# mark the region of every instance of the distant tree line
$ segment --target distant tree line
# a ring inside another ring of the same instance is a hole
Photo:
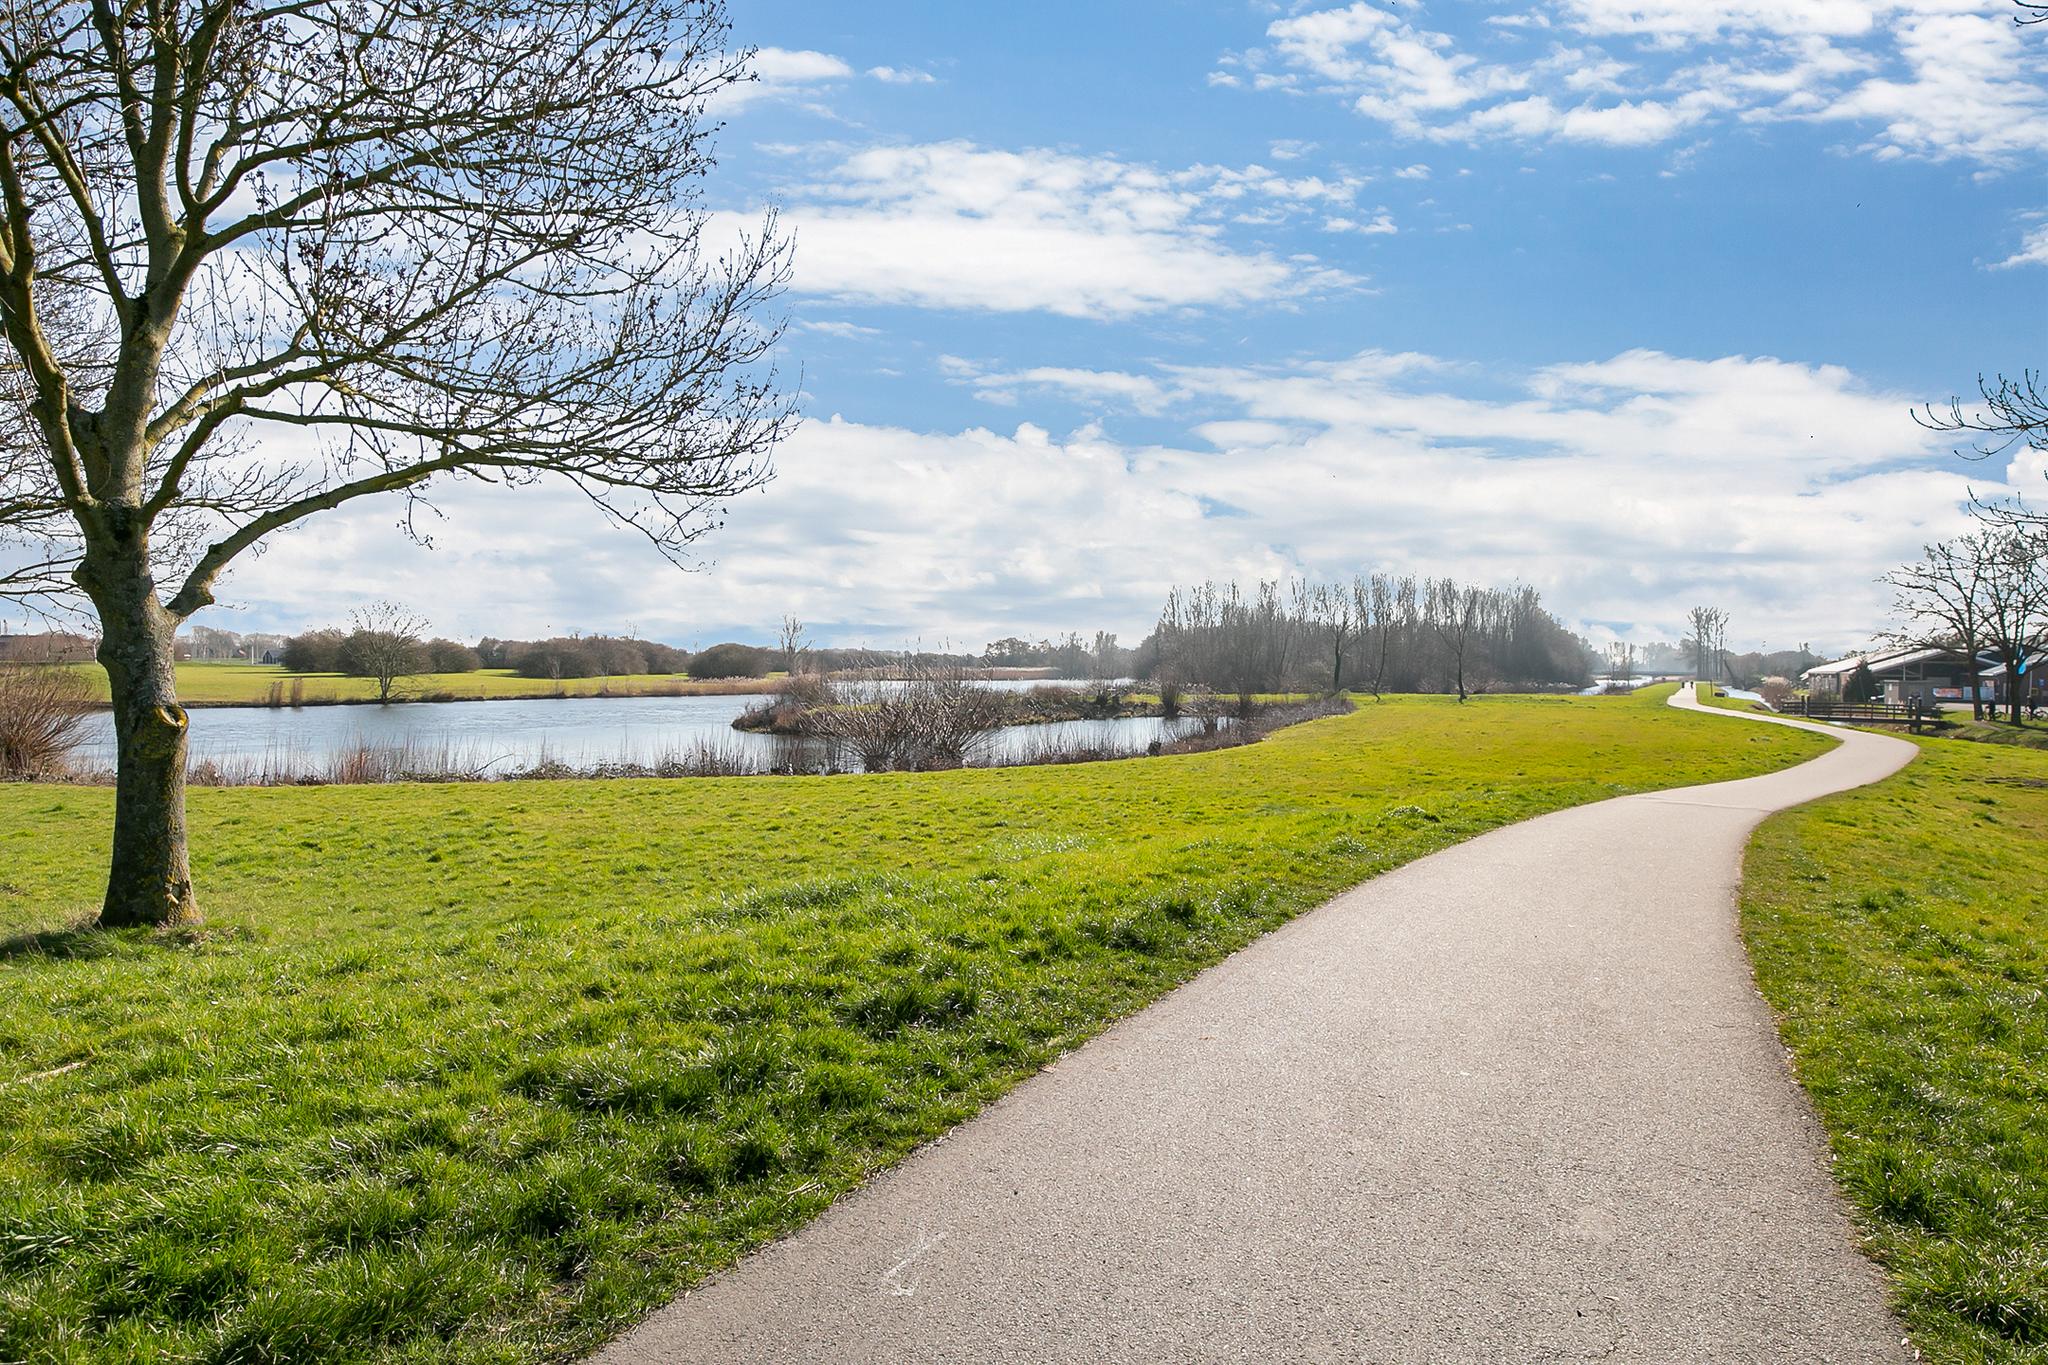
[[[981,660],[990,667],[1049,669],[1061,677],[1074,679],[1133,675],[1154,657],[1146,651],[1149,640],[1136,649],[1120,648],[1113,633],[1097,632],[1089,640],[1071,631],[1058,641],[1046,637],[1033,642],[1017,637],[1007,637],[988,643]]]
[[[553,679],[685,674],[698,680],[761,677],[777,666],[775,650],[736,642],[718,643],[694,654],[666,644],[629,637],[583,635],[521,640],[486,637],[473,646],[445,638],[426,638],[423,623],[387,604],[358,614],[351,627],[314,629],[284,639],[279,654],[284,667],[296,672],[326,672],[384,680],[426,674],[468,673],[483,669],[504,669],[526,678]],[[842,651],[812,651],[806,655],[831,656]]]
[[[286,637],[279,656],[284,667],[294,672],[337,673],[352,676],[374,676],[396,652],[402,674],[473,672],[483,666],[477,650],[444,637],[423,640],[409,634],[358,626],[350,629],[322,628]]]
[[[532,641],[510,640],[486,637],[479,642],[475,651],[483,668],[508,669],[523,677],[556,679],[654,674],[681,674],[689,670],[691,659],[687,652],[665,644],[626,637],[595,635],[558,637]]]
[[[1589,681],[1595,656],[1589,645],[1545,610],[1535,589],[1522,584],[1501,590],[1437,578],[1373,573],[1343,583],[1263,582],[1247,593],[1234,584],[1205,583],[1171,592],[1154,633],[1134,654],[1165,684],[1200,686],[1237,696],[1245,708],[1256,693],[1282,691],[1451,692],[1462,700],[1477,691],[1507,688],[1582,686]]]

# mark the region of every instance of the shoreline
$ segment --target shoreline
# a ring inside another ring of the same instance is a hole
[[[759,678],[693,680],[678,674],[673,682],[627,684],[615,690],[602,679],[523,679],[536,685],[534,690],[495,692],[457,690],[441,687],[380,701],[376,696],[304,695],[295,701],[285,694],[242,697],[179,697],[179,702],[186,710],[217,709],[297,710],[317,707],[427,705],[480,702],[537,701],[771,695],[785,678],[777,674]],[[992,668],[978,671],[972,681],[985,682],[1052,680],[1051,669]],[[332,674],[283,675],[269,679],[277,689],[288,690],[293,682],[310,683],[360,682],[365,680]],[[101,696],[91,703],[95,714],[111,711],[111,702]],[[485,676],[504,677],[500,671],[479,670]],[[593,683],[597,686],[572,690],[569,685]]]
[[[658,699],[697,696],[742,696],[765,695],[772,691],[772,681],[764,681],[761,686],[741,688],[709,683],[680,685],[672,689],[573,692],[559,691],[499,694],[396,696],[386,701],[373,697],[309,697],[297,701],[180,699],[185,710],[248,709],[288,711],[343,706],[390,706],[543,701]],[[95,701],[95,712],[111,711],[111,701]]]

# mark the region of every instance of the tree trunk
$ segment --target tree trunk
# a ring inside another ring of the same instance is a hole
[[[100,923],[109,926],[196,924],[200,917],[191,887],[185,812],[188,717],[177,701],[175,682],[175,618],[157,601],[144,549],[104,556],[90,550],[78,576],[97,606],[103,633],[97,656],[108,674],[118,750],[115,817],[110,875]]]

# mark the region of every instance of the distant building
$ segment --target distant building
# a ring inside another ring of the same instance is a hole
[[[1910,650],[1897,649],[1852,655],[1807,669],[1799,677],[1811,697],[1829,700],[1839,699],[1844,693],[1849,680],[1859,668],[1867,665],[1875,676],[1880,668],[1890,661],[1914,652]]]
[[[2019,694],[2023,705],[2048,707],[2048,651],[2033,653],[2024,660],[2020,672]],[[2010,699],[2012,692],[2006,667],[2001,663],[1986,669],[1980,674],[1987,691],[1987,699],[2003,704]]]
[[[2004,702],[2009,696],[2005,668],[1993,655],[1981,654],[1974,659],[1957,650],[1934,647],[1916,647],[1854,655],[1806,670],[1800,677],[1809,694],[1818,699],[1838,699],[1859,666],[1867,666],[1877,687],[1875,700],[1894,705],[1906,705],[1916,700],[1932,705],[1979,701]],[[2040,664],[2030,662],[2022,670],[2023,686],[2033,689],[2022,698],[2048,700],[2048,655],[2037,655]]]

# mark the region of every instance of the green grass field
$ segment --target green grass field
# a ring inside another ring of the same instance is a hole
[[[1721,709],[1768,714],[1774,714],[1768,706],[1752,699],[1729,696],[1726,692],[1715,684],[1704,682],[1694,682],[1693,686],[1696,698],[1703,704]]]
[[[612,677],[553,680],[522,678],[507,670],[480,670],[474,673],[417,675],[404,680],[397,691],[402,699],[460,700],[609,695],[620,696],[747,692],[762,691],[767,683],[759,679],[728,682],[693,682],[682,675],[624,675]],[[264,704],[276,693],[288,703],[293,682],[301,683],[303,702],[321,704],[343,701],[375,701],[376,681],[337,674],[293,673],[279,666],[215,662],[185,662],[177,665],[177,685],[181,701],[188,705]],[[104,700],[108,690],[104,671],[98,664],[73,665]]]
[[[1742,921],[1760,985],[1778,1012],[1799,1072],[1832,1138],[1838,1177],[1892,1281],[1895,1303],[1926,1358],[1946,1362],[2048,1362],[2048,753],[1948,739],[1920,739],[1921,757],[1887,782],[1774,817],[1762,827],[1747,855]]]
[[[1752,774],[1812,756],[1824,738],[1674,712],[1661,688],[1635,698],[1400,698],[1212,754],[1074,766],[859,777],[201,790],[190,801],[204,929],[179,937],[67,931],[97,900],[111,794],[55,785],[0,788],[0,1361],[502,1361],[563,1360],[827,1203],[1113,1021],[1342,887],[1506,822],[1624,792]]]

